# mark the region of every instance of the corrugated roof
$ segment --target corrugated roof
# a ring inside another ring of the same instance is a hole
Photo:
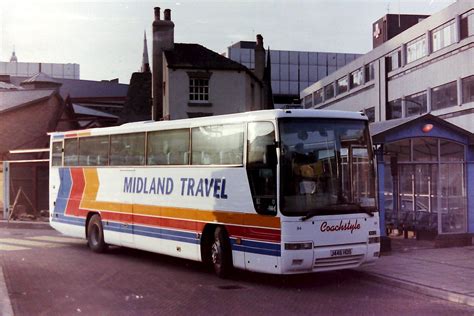
[[[55,90],[46,89],[48,90],[28,90],[4,91],[0,91],[0,113],[22,106],[40,101],[40,100],[51,97],[55,92]]]

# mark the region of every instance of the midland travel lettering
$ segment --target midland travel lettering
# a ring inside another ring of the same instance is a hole
[[[221,199],[227,199],[228,197],[226,193],[226,179],[212,178],[181,178],[180,193],[181,196],[210,197]],[[173,178],[167,177],[154,177],[150,178],[146,177],[124,177],[123,193],[169,195],[173,193],[175,187]]]

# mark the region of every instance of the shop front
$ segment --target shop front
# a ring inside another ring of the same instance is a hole
[[[381,212],[381,224],[387,234],[392,233],[424,239],[434,239],[442,235],[459,235],[466,236],[474,231],[474,201],[470,197],[474,196],[473,134],[437,117],[429,114],[417,117],[373,123],[371,131],[377,154],[379,207]]]

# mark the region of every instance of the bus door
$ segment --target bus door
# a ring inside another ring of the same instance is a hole
[[[278,258],[280,254],[280,241],[279,220],[276,216],[277,212],[276,205],[277,205],[276,188],[277,157],[275,137],[275,129],[272,122],[253,122],[248,123],[247,156],[247,163],[246,167],[254,208],[258,216],[244,217],[245,236],[249,237],[245,253],[245,262],[247,270],[262,271],[261,267],[271,267],[265,272],[274,272],[278,264]]]

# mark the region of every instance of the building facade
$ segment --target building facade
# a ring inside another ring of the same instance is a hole
[[[338,69],[351,62],[361,55],[357,54],[347,53],[314,52],[270,50],[271,70],[271,85],[276,108],[299,101],[299,92],[321,79],[329,75]],[[230,59],[242,64],[250,69],[256,69],[255,56],[255,52],[256,42],[248,41],[240,41],[227,48],[227,55]]]
[[[80,65],[73,63],[64,64],[56,63],[52,63],[18,62],[18,58],[14,50],[9,62],[0,62],[0,75],[4,75],[24,77],[30,77],[40,72],[41,72],[53,78],[72,79],[80,79]]]
[[[323,108],[365,112],[373,122],[388,129],[402,125],[406,121],[427,113],[468,134],[474,131],[474,0],[456,2],[438,13],[426,18],[420,18],[418,23],[382,43],[378,43],[376,48],[302,91],[300,95],[302,104],[307,108]],[[470,165],[472,143],[464,138],[460,139],[453,136],[459,131],[453,130],[443,133],[439,132],[441,123],[407,127],[402,136],[382,139],[379,143],[379,160],[383,161],[384,170],[379,168],[379,174],[386,174],[379,198],[386,221],[390,210],[397,210],[395,222],[402,223],[408,218],[417,224],[417,216],[431,214],[441,220],[431,227],[437,234],[460,233],[474,233],[474,208],[472,199],[467,193],[472,189]],[[373,36],[380,36],[378,23],[374,23]],[[444,223],[451,220],[453,224]]]
[[[270,104],[266,98],[264,77],[265,61],[263,46],[263,39],[260,35],[261,42],[259,46],[263,55],[261,59],[260,72],[253,72],[243,65],[208,49],[198,44],[174,43],[174,24],[171,19],[171,13],[169,9],[164,10],[164,20],[160,15],[160,8],[155,8],[155,19],[153,23],[153,52],[152,75],[153,99],[152,116],[154,120],[167,119],[176,119],[225,114],[264,109]]]

